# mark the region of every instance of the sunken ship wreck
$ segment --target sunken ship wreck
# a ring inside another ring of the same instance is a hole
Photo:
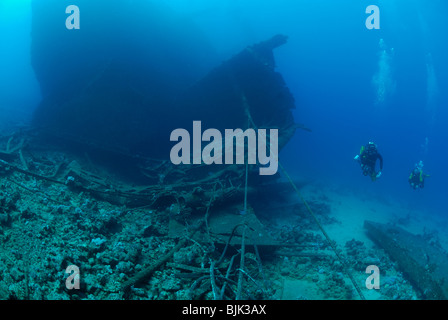
[[[220,60],[201,32],[193,23],[149,2],[114,1],[105,7],[99,2],[78,0],[82,22],[79,30],[68,30],[65,25],[65,10],[71,3],[59,0],[32,1],[32,65],[42,93],[42,99],[34,114],[32,126],[1,137],[0,158],[2,181],[2,226],[9,229],[4,252],[25,252],[18,265],[10,256],[6,264],[24,274],[32,268],[51,269],[56,265],[62,270],[70,265],[78,266],[95,279],[82,282],[82,291],[62,290],[49,270],[45,279],[23,277],[20,288],[0,290],[9,298],[29,299],[142,298],[139,285],[147,287],[150,281],[158,281],[158,298],[216,298],[271,298],[273,293],[262,270],[260,251],[274,250],[280,246],[257,217],[257,210],[267,204],[256,201],[281,188],[275,182],[278,177],[259,177],[257,165],[173,165],[170,161],[170,133],[177,128],[189,128],[196,119],[208,127],[224,131],[228,128],[257,128],[278,129],[279,150],[285,146],[298,128],[309,130],[293,119],[294,99],[281,74],[275,70],[274,49],[287,43],[287,36],[277,35],[246,47],[232,56]],[[93,272],[99,265],[118,272],[118,276],[108,280],[104,274]],[[189,281],[190,290],[177,290],[180,281]],[[166,277],[167,270],[176,270],[177,277]],[[244,263],[247,254],[255,254],[253,259]],[[258,274],[243,278],[255,269]],[[10,226],[21,224],[21,231]],[[234,262],[238,258],[240,272]],[[22,233],[30,234],[25,240]]]
[[[310,130],[293,119],[294,99],[280,73],[275,70],[274,49],[286,44],[287,36],[277,35],[243,48],[230,57],[219,58],[199,28],[189,21],[152,2],[117,0],[104,6],[98,1],[77,0],[82,20],[80,30],[67,30],[65,9],[73,3],[65,0],[33,0],[32,5],[32,63],[43,97],[34,115],[32,126],[20,128],[0,137],[0,299],[292,299],[313,297],[313,292],[320,290],[326,299],[354,299],[354,286],[363,299],[358,283],[365,281],[365,261],[390,267],[393,263],[384,253],[368,250],[362,242],[352,239],[339,251],[320,225],[334,222],[326,199],[304,201],[294,183],[292,188],[276,176],[259,176],[258,165],[173,165],[170,161],[170,133],[176,128],[190,128],[193,121],[200,120],[208,128],[278,128],[279,149],[283,148],[298,129]],[[419,236],[412,235],[397,227],[366,221],[365,226],[370,237],[394,260],[424,298],[446,299],[446,253]],[[401,276],[386,276],[385,297],[413,298],[414,293]],[[283,226],[272,222],[271,216],[281,214],[289,219]],[[64,281],[75,270],[81,271],[81,282]],[[347,265],[356,272],[354,278],[348,271]]]

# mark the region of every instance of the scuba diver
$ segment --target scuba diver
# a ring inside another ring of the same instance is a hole
[[[420,189],[424,188],[424,181],[426,177],[429,177],[429,175],[423,173],[423,165],[424,167],[423,161],[419,161],[419,163],[414,165],[415,166],[410,175],[408,179],[408,181],[411,187],[415,190],[420,188]]]
[[[364,176],[370,176],[371,180],[374,181],[379,178],[382,174],[383,164],[383,160],[382,156],[378,152],[376,144],[370,141],[366,146],[362,146],[359,155],[354,156],[354,160],[359,161]],[[377,160],[381,161],[379,162],[380,169],[377,173],[375,169]]]

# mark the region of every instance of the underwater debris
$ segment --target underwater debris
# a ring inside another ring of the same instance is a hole
[[[0,298],[8,299],[234,299],[238,296],[244,299],[278,299],[291,297],[353,299],[352,288],[346,284],[342,268],[329,250],[329,244],[302,215],[304,209],[295,202],[290,204],[290,210],[296,211],[287,227],[270,223],[269,217],[258,218],[259,206],[249,205],[245,214],[240,213],[244,196],[240,172],[231,169],[211,175],[202,174],[203,167],[197,166],[186,178],[183,171],[174,173],[185,177],[182,182],[171,181],[169,172],[164,183],[141,186],[130,185],[88,159],[43,145],[41,140],[22,134],[17,141],[23,138],[30,143],[23,150],[23,157],[29,166],[28,170],[21,169],[21,160],[17,157],[8,164],[10,170],[0,176],[0,221],[0,261]],[[79,266],[82,273],[80,290],[76,292],[63,289],[65,267],[73,264]],[[397,284],[403,285],[400,276],[392,274],[387,282],[387,298],[400,297]],[[319,204],[317,200],[310,203],[323,223],[332,223],[327,217],[331,211],[326,203]],[[280,203],[289,204],[287,190],[272,180],[268,189],[271,195],[277,190],[282,196]],[[360,267],[364,259],[375,254],[356,250],[357,254],[349,255],[351,265]],[[287,284],[295,279],[316,293],[292,292]],[[268,210],[284,210],[276,207],[280,198],[276,195],[262,205]],[[256,201],[258,192],[249,187],[249,203]],[[0,138],[0,149],[5,151],[8,138]],[[192,180],[196,174],[202,177],[197,183]],[[244,258],[241,249],[244,241]]]
[[[398,263],[399,268],[408,278],[425,299],[441,299],[446,300],[448,297],[448,284],[446,272],[448,269],[448,257],[446,252],[441,248],[432,244],[428,240],[421,236],[415,235],[397,226],[389,224],[383,224],[366,220],[364,224],[369,236],[381,247],[388,253],[390,257]]]
[[[234,299],[238,296],[244,299],[278,299],[291,297],[316,298],[353,299],[353,289],[348,285],[341,265],[330,250],[330,243],[316,231],[316,227],[305,213],[307,209],[292,196],[292,190],[275,179],[256,183],[260,190],[249,185],[247,210],[242,214],[244,195],[244,171],[235,166],[227,166],[222,170],[210,173],[206,166],[176,167],[168,162],[148,162],[145,171],[154,180],[148,185],[136,185],[117,176],[110,169],[95,162],[87,151],[84,155],[69,152],[39,138],[34,132],[16,132],[10,143],[10,149],[23,139],[22,159],[17,155],[9,161],[0,160],[0,259],[3,265],[0,269],[0,298],[13,299]],[[355,271],[363,271],[364,263],[380,260],[382,267],[387,259],[375,252],[367,251],[355,240],[346,247],[347,260]],[[403,290],[404,281],[400,275],[388,272],[389,277],[383,298],[413,298],[410,290]],[[80,292],[66,291],[61,285],[65,268],[72,264],[79,266],[83,275]],[[333,223],[330,202],[323,196],[308,202],[323,225]],[[314,288],[314,294],[303,292],[293,293],[288,286],[295,278],[308,288]],[[10,136],[0,137],[0,150],[6,150]],[[283,215],[290,223],[277,225],[272,218]],[[23,169],[21,161],[27,162],[28,170]],[[255,172],[250,179],[261,178]],[[163,182],[156,174],[164,174]],[[244,242],[244,258],[241,249]]]
[[[287,144],[297,128],[308,130],[305,126],[296,124],[292,116],[294,100],[280,73],[275,71],[274,49],[286,43],[287,37],[279,35],[248,47],[220,65],[209,64],[207,68],[172,85],[172,71],[165,60],[156,73],[149,72],[159,61],[149,59],[144,65],[141,58],[130,64],[118,57],[107,57],[97,64],[98,57],[79,54],[90,42],[81,35],[76,46],[54,40],[49,47],[41,45],[47,34],[50,40],[60,36],[51,29],[53,19],[46,21],[33,20],[33,65],[45,95],[35,115],[34,125],[44,126],[32,135],[25,134],[2,138],[0,172],[3,199],[0,232],[0,259],[4,265],[0,270],[0,297],[27,299],[274,299],[282,297],[284,277],[295,277],[319,288],[329,297],[352,298],[352,289],[344,286],[343,265],[335,260],[328,250],[332,244],[317,233],[311,219],[303,219],[304,206],[281,204],[296,214],[289,229],[271,225],[268,216],[281,211],[265,206],[266,200],[257,198],[265,185],[254,177],[255,166],[216,166],[212,169],[204,165],[176,166],[169,162],[169,134],[173,129],[185,127],[198,119],[216,129],[254,127],[279,130],[279,148]],[[61,288],[65,268],[72,264],[79,265],[83,273],[81,291],[75,292]],[[329,205],[313,200],[310,204],[322,223],[332,222]],[[56,55],[73,46],[76,50],[65,56],[71,62],[58,69]],[[55,0],[33,1],[34,14],[55,4]],[[265,198],[284,192],[274,178]],[[131,42],[140,58],[145,55],[146,50]],[[263,222],[258,214],[262,206],[267,208]],[[88,65],[81,65],[78,56],[84,56]],[[245,184],[245,176],[258,183]],[[164,44],[154,41],[150,47],[155,48]],[[44,66],[50,61],[52,65],[50,72]],[[96,6],[90,0],[82,6]],[[15,263],[20,266],[9,271]]]
[[[20,287],[2,287],[11,281],[8,271],[0,269],[4,275],[0,283],[0,294],[2,298],[27,299],[26,289],[30,286],[41,286],[46,282],[54,283],[54,287],[45,286],[31,295],[30,299],[54,298],[75,299],[108,298],[120,298],[128,282],[138,283],[144,280],[153,281],[150,276],[175,255],[190,246],[202,248],[197,256],[203,256],[200,260],[208,266],[213,253],[191,235],[186,234],[185,229],[198,230],[192,227],[195,218],[204,214],[208,217],[210,208],[226,208],[229,204],[241,201],[244,192],[237,182],[242,177],[230,168],[196,181],[187,181],[170,184],[141,186],[127,186],[124,182],[110,177],[99,167],[93,168],[89,158],[80,158],[52,151],[38,139],[22,134],[23,139],[33,141],[24,150],[23,159],[30,165],[28,170],[19,168],[21,161],[18,156],[9,163],[1,159],[0,166],[4,172],[0,177],[1,189],[0,200],[1,210],[0,241],[3,245],[0,255],[0,259],[10,259],[9,254],[26,243],[26,255],[15,258],[31,265],[33,277],[26,284],[21,275],[28,273],[20,271]],[[87,277],[83,279],[82,292],[77,293],[58,291],[49,269],[63,271],[68,264],[79,265]],[[222,263],[217,264],[214,276],[219,287],[226,283],[219,294],[228,296],[234,291],[232,279],[235,272],[231,267],[226,280],[219,270],[229,262],[227,256],[220,259]],[[160,297],[173,294],[178,282],[185,288],[185,276],[171,277],[160,283]],[[174,240],[166,236],[170,218],[188,222],[177,234]],[[257,288],[261,285],[251,270],[263,270],[261,266],[245,268],[245,276]],[[95,276],[89,274],[97,266],[105,266],[104,270]],[[202,286],[202,294],[190,290],[185,292],[185,299],[187,295],[205,294],[209,291]],[[249,297],[262,296],[250,292],[245,288],[242,292]],[[133,288],[131,294],[132,298],[139,297],[138,288]],[[115,282],[107,280],[107,273],[114,274]],[[35,262],[39,258],[45,262],[45,267]],[[50,273],[44,280],[40,272]],[[207,238],[208,247],[215,247]],[[7,142],[8,138],[0,139],[0,149],[2,141]],[[181,263],[171,268],[181,268]],[[178,254],[176,261],[182,261]],[[197,259],[192,255],[189,261]],[[158,257],[165,257],[157,263]],[[37,271],[37,265],[44,269]],[[158,273],[154,281],[160,279]],[[140,206],[135,207],[137,200]]]

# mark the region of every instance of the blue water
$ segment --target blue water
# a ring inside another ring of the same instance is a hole
[[[27,112],[35,107],[40,99],[40,95],[38,83],[36,82],[30,61],[30,46],[31,38],[30,34],[31,22],[31,14],[30,1],[22,1],[2,0],[0,3],[0,36],[2,40],[0,46],[0,104],[2,108],[14,109],[18,112],[23,110]]]
[[[421,208],[443,217],[446,213],[445,200],[448,194],[448,153],[446,149],[448,136],[448,92],[448,52],[446,18],[448,2],[440,0],[353,1],[305,0],[186,1],[172,0],[163,4],[194,20],[203,31],[221,59],[226,59],[249,45],[281,33],[289,36],[289,43],[275,50],[277,69],[284,77],[296,101],[295,120],[312,129],[312,133],[299,130],[280,155],[280,160],[294,176],[330,183],[351,190],[363,191],[375,197],[386,197],[416,208]],[[30,62],[30,36],[31,20],[30,1],[0,0],[0,103],[4,118],[18,114],[29,114],[39,103],[41,96]],[[362,145],[370,141],[376,142],[384,159],[383,175],[376,183],[363,176],[359,167],[353,160]],[[414,164],[422,159],[429,177],[423,190],[414,191],[409,188],[407,178]],[[367,5],[376,4],[381,10],[381,25],[379,30],[368,30],[365,25]]]

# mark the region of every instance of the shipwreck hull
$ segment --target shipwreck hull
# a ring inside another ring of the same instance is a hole
[[[94,149],[154,159],[169,160],[170,150],[174,144],[170,140],[170,133],[179,127],[190,131],[194,120],[201,120],[204,128],[228,129],[247,128],[249,114],[257,128],[279,128],[279,148],[283,147],[293,135],[297,127],[293,118],[294,99],[280,73],[276,72],[273,50],[286,43],[286,36],[276,36],[268,40],[248,47],[229,59],[221,63],[194,23],[180,20],[167,11],[161,9],[151,2],[132,2],[121,0],[104,8],[90,1],[79,1],[83,22],[80,30],[66,30],[60,19],[68,2],[55,0],[33,1],[32,48],[32,64],[41,88],[43,98],[35,113],[33,123],[52,137]],[[111,25],[100,17],[113,17],[117,23]]]

